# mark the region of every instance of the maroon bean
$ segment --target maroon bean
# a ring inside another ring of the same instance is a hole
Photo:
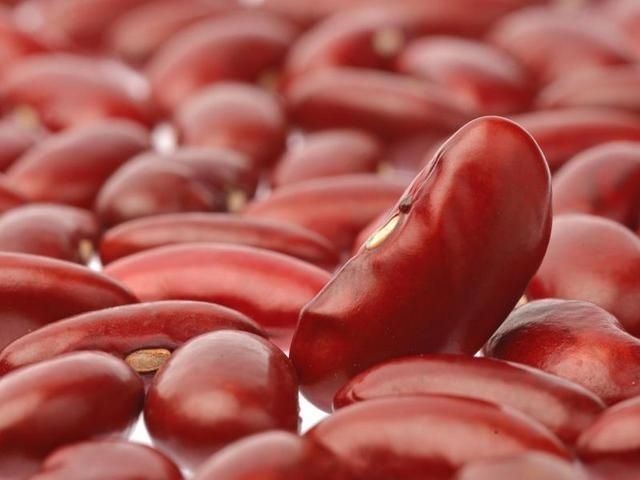
[[[154,378],[147,395],[144,414],[145,422],[155,445],[171,452],[180,464],[192,468],[196,467],[219,449],[240,438],[262,431],[274,429],[297,430],[298,418],[298,403],[295,373],[288,359],[277,347],[260,337],[248,333],[227,331],[211,333],[195,338],[176,351]]]

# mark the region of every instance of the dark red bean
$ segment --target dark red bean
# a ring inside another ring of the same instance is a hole
[[[0,175],[0,213],[3,213],[11,209],[27,203],[27,199],[21,194],[11,187],[11,182],[7,179],[5,175]]]
[[[298,423],[298,400],[295,373],[288,359],[277,347],[260,337],[248,333],[227,331],[210,333],[193,339],[178,350],[156,375],[147,394],[144,415],[146,425],[155,444],[171,453],[179,463],[190,468],[196,467],[218,450],[238,439],[264,430],[281,429],[296,432]]]
[[[640,68],[636,66],[622,66],[578,73],[561,77],[541,91],[537,100],[538,107],[542,109],[582,107],[605,107],[626,110],[636,113],[640,113]]]
[[[490,41],[512,55],[522,63],[544,83],[579,70],[597,69],[608,66],[632,63],[634,58],[622,33],[599,16],[580,9],[570,9],[560,10],[548,7],[520,10],[506,17],[495,26],[490,35]]]
[[[275,337],[282,336],[286,342],[296,324],[300,310],[324,285],[329,279],[329,274],[324,270],[290,256],[251,247],[220,244],[185,244],[157,248],[136,254],[109,264],[105,270],[107,274],[121,281],[135,292],[143,302],[170,299],[199,300],[218,303],[237,310],[251,317]]]
[[[136,479],[155,480],[182,480],[182,475],[174,463],[162,453],[147,446],[135,443],[111,440],[107,441],[84,442],[60,448],[47,457],[36,474],[30,477],[29,480],[67,480],[85,478],[90,476],[91,480],[132,480]]]
[[[146,130],[132,123],[120,121],[106,121],[83,127],[80,127],[51,136],[41,142],[15,162],[7,172],[7,179],[15,189],[21,192],[32,201],[63,203],[87,209],[91,209],[98,192],[106,180],[122,165],[135,155],[148,148],[149,140]]]
[[[587,302],[550,299],[531,302],[515,310],[496,332],[484,348],[487,356],[532,366],[582,385],[600,396],[608,405],[640,394],[640,386],[637,381],[640,370],[640,341],[626,332],[614,316],[596,305]]]
[[[289,84],[286,90],[286,98],[292,117],[305,128],[312,129],[345,128],[362,128],[386,139],[403,138],[431,131],[447,134],[460,126],[470,117],[464,108],[452,94],[435,85],[401,75],[354,68],[320,69],[300,76]]]
[[[0,251],[39,255],[81,263],[88,263],[93,253],[93,245],[97,243],[99,232],[99,225],[91,212],[73,207],[53,204],[29,204],[11,210],[0,217]]]
[[[82,352],[71,354],[20,370],[0,379],[0,408],[4,414],[0,431],[0,470],[4,478],[25,478],[38,469],[39,463],[57,447],[100,436],[126,434],[137,418],[145,400],[142,380],[123,362],[109,355],[93,352]]]
[[[284,154],[279,161],[272,176],[272,183],[275,188],[282,186],[316,178],[338,176],[347,174],[370,173],[377,171],[383,154],[382,145],[372,136],[357,130],[341,129],[321,132],[305,136],[300,142],[291,146]]]
[[[586,473],[577,466],[568,462],[546,454],[536,453],[526,453],[519,456],[481,461],[467,465],[455,476],[455,480],[506,480],[510,479],[527,480],[588,480]]]
[[[515,408],[541,423],[557,435],[560,439],[569,444],[575,442],[580,432],[592,423],[596,416],[604,410],[605,404],[590,391],[578,385],[536,369],[491,359],[459,355],[425,355],[400,359],[378,365],[356,376],[338,392],[334,400],[334,407],[340,408],[357,402],[386,397],[395,397],[400,395],[441,394],[472,398]]]
[[[402,179],[387,179],[370,174],[346,175],[334,178],[324,178],[309,180],[280,188],[266,198],[249,203],[243,213],[250,217],[280,221],[300,226],[313,231],[328,239],[338,250],[348,250],[359,232],[371,221],[391,207],[405,189],[407,183]]]
[[[485,114],[507,114],[525,110],[532,102],[535,92],[534,86],[528,72],[516,61],[508,55],[484,43],[452,37],[429,37],[410,43],[397,60],[397,68],[400,72],[416,76],[435,83],[453,93],[462,103],[466,104],[469,111]]]
[[[64,54],[32,56],[9,68],[0,82],[0,107],[6,111],[16,110],[20,112],[26,109],[36,115],[39,121],[52,130],[57,130],[78,126],[109,117],[122,118],[146,125],[152,124],[154,114],[150,99],[149,88],[145,79],[124,65],[115,61]]]
[[[202,21],[180,32],[169,40],[153,57],[148,68],[148,73],[156,99],[161,107],[167,111],[172,112],[190,96],[212,83],[223,81],[240,81],[253,82],[277,69],[283,60],[289,47],[293,43],[298,32],[296,27],[282,18],[260,11],[235,12],[218,18]]]
[[[130,9],[119,17],[110,27],[107,36],[108,48],[122,58],[135,64],[144,64],[166,42],[174,35],[183,29],[206,18],[219,16],[230,12],[238,8],[234,0],[220,0],[210,3],[200,0],[187,0],[179,2],[172,0],[154,0]]]
[[[135,253],[166,245],[201,242],[213,242],[252,246],[290,255],[325,268],[334,268],[339,261],[339,254],[329,241],[312,231],[283,222],[256,219],[225,214],[185,213],[181,214],[157,215],[124,223],[106,232],[101,242],[100,255],[104,264]]]
[[[246,331],[265,336],[261,328],[245,315],[225,307],[211,303],[183,301],[163,301],[121,306],[93,311],[57,321],[27,334],[7,346],[0,354],[0,375],[22,367],[73,351],[92,350],[104,351],[125,360],[139,374],[152,374],[168,359],[173,351],[185,342],[196,336],[212,331],[226,329]]]
[[[640,143],[624,142],[610,142],[585,151],[575,156],[555,175],[553,182],[553,214],[574,213],[584,213],[606,217],[626,225],[632,229],[640,228]]]
[[[194,480],[247,480],[251,478],[275,480],[351,480],[352,476],[340,462],[327,450],[311,440],[283,431],[275,431],[253,435],[230,445],[206,461],[195,475]]]
[[[229,148],[243,153],[258,167],[272,164],[277,158],[285,144],[287,121],[282,107],[274,95],[254,86],[234,83],[222,83],[206,89],[194,96],[187,102],[180,106],[175,117],[176,125],[183,143],[194,146]]]
[[[121,284],[101,274],[71,263],[33,255],[0,253],[0,340],[0,349],[21,336],[44,325],[66,317],[93,310],[137,302],[136,298]]]
[[[335,392],[354,375],[377,363],[397,357],[423,353],[475,353],[511,311],[540,263],[547,245],[551,225],[549,172],[542,154],[533,139],[518,125],[498,117],[486,117],[471,122],[452,137],[414,181],[388,215],[386,223],[375,232],[360,250],[304,309],[291,348],[291,356],[297,368],[305,396],[324,409],[328,408]]]
[[[0,171],[5,171],[9,167],[28,150],[36,144],[44,139],[46,134],[42,129],[27,125],[21,125],[20,122],[12,121],[0,121]]]
[[[598,109],[576,108],[533,112],[517,115],[511,118],[521,125],[536,139],[544,153],[551,170],[556,171],[571,158],[582,151],[602,143],[620,140],[640,141],[640,116],[612,109]]]
[[[447,480],[464,464],[484,459],[498,458],[534,450],[548,453],[561,458],[569,458],[568,453],[557,438],[543,426],[514,410],[506,409],[487,402],[465,398],[433,395],[429,396],[411,396],[373,400],[350,406],[335,413],[310,430],[306,435],[329,449],[353,470],[357,479],[380,480],[399,478],[406,480]]]
[[[640,336],[640,239],[627,229],[617,223],[604,218],[587,215],[562,215],[554,219],[550,243],[543,262],[538,271],[533,277],[527,289],[528,299],[553,298],[573,299],[593,302],[613,314],[632,335]]]

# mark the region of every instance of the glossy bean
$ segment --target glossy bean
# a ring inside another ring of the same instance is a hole
[[[395,397],[400,395],[441,394],[473,398],[512,407],[526,414],[548,428],[567,444],[572,444],[578,436],[605,408],[604,403],[590,391],[578,385],[536,369],[491,359],[459,355],[426,355],[399,359],[378,365],[356,376],[338,392],[334,400],[334,407],[340,408],[357,402],[386,397]]]
[[[210,84],[222,81],[240,81],[253,82],[277,68],[283,60],[288,49],[297,35],[297,28],[286,20],[265,12],[258,11],[235,12],[218,18],[202,21],[180,32],[169,40],[152,58],[147,70],[151,82],[155,97],[162,108],[169,112],[173,111],[190,96]]]
[[[485,114],[507,114],[526,110],[534,98],[535,88],[528,72],[517,61],[506,54],[481,42],[445,36],[440,37],[434,36],[414,41],[405,48],[397,61],[397,70],[433,82],[450,91],[466,105],[469,111]]]
[[[298,407],[297,388],[294,369],[285,355],[277,347],[260,337],[248,333],[227,331],[210,333],[192,340],[175,352],[154,378],[147,395],[144,414],[145,423],[155,444],[172,453],[179,463],[190,468],[196,467],[219,449],[240,438],[265,430],[282,429],[296,432],[298,422]]]
[[[584,213],[606,217],[621,223],[632,229],[640,228],[640,142],[610,142],[585,151],[575,156],[555,175],[553,182],[553,215],[568,213]]]
[[[96,480],[134,480],[138,479],[153,480],[182,480],[182,475],[174,463],[162,453],[147,446],[135,443],[111,440],[104,441],[90,441],[67,446],[56,450],[45,459],[37,473],[28,480],[69,480],[73,479]]]
[[[71,263],[33,255],[6,253],[0,253],[0,348],[4,348],[7,344],[33,330],[63,318],[85,312],[113,306],[136,303],[137,299],[121,284],[101,274]]]
[[[101,242],[100,255],[102,262],[106,264],[125,256],[166,245],[201,242],[213,242],[252,246],[290,255],[325,268],[334,268],[339,260],[339,254],[329,241],[312,231],[283,222],[242,217],[225,214],[205,213],[183,213],[181,214],[157,215],[124,223],[106,232]]]
[[[121,281],[135,292],[143,302],[170,299],[199,300],[208,301],[227,306],[248,315],[275,337],[281,337],[286,342],[296,324],[299,312],[303,305],[317,293],[330,278],[326,271],[290,256],[251,247],[220,244],[185,244],[157,248],[126,257],[110,264],[105,268],[105,273]]]
[[[0,354],[0,375],[31,364],[40,362],[73,351],[93,350],[106,352],[125,360],[134,370],[142,375],[153,374],[171,355],[174,350],[193,337],[215,330],[241,330],[260,335],[266,335],[255,322],[239,312],[212,303],[184,301],[160,301],[115,307],[93,311],[57,321],[27,334],[8,345]]]
[[[45,138],[45,132],[41,129],[30,126],[20,124],[20,122],[12,121],[0,121],[0,171],[5,171],[19,158],[28,150]]]
[[[121,361],[108,355],[94,352],[82,352],[71,354],[19,370],[3,378],[0,382],[0,407],[3,413],[3,421],[0,427],[0,474],[5,478],[25,478],[38,469],[39,463],[57,447],[100,436],[126,434],[137,418],[144,402],[144,391],[142,381],[128,366]]]
[[[230,445],[206,461],[195,475],[194,480],[248,480],[255,478],[274,480],[351,480],[352,476],[333,454],[313,441],[284,431],[275,431],[253,435]]]
[[[387,220],[304,309],[291,348],[291,356],[297,368],[305,396],[321,408],[328,408],[335,392],[354,375],[377,363],[401,356],[424,353],[475,353],[511,311],[542,260],[548,241],[551,223],[550,177],[543,155],[533,139],[518,125],[498,117],[485,117],[469,123],[447,141],[431,162],[417,177],[388,215]]]
[[[52,130],[56,130],[85,125],[90,122],[110,117],[122,118],[146,125],[151,125],[155,114],[150,98],[149,88],[145,79],[134,71],[116,61],[84,57],[68,54],[52,54],[32,56],[9,68],[0,82],[0,106],[6,111],[13,110],[33,115],[42,123]]]
[[[372,136],[358,130],[336,129],[306,135],[299,144],[295,144],[288,148],[278,162],[271,179],[274,188],[315,178],[340,176],[348,174],[373,173],[378,169],[383,153],[381,144]]]
[[[636,113],[640,113],[640,68],[636,66],[624,66],[607,68],[564,76],[549,85],[541,91],[537,99],[537,106],[542,109],[584,107],[604,107],[630,111]]]
[[[360,128],[387,139],[403,138],[434,131],[446,134],[459,127],[468,119],[469,114],[452,94],[439,87],[420,80],[400,75],[369,70],[343,67],[313,71],[295,78],[287,87],[285,95],[291,115],[303,127],[312,130],[334,128]]]
[[[281,221],[303,227],[313,231],[328,239],[338,250],[348,250],[361,229],[380,214],[392,207],[404,190],[406,185],[404,179],[385,179],[379,176],[370,174],[346,175],[334,178],[323,178],[310,180],[279,188],[268,197],[249,203],[242,213],[250,217]]]
[[[429,396],[411,396],[371,400],[342,409],[324,420],[305,435],[320,443],[337,455],[354,473],[357,479],[382,480],[399,477],[405,480],[445,480],[451,478],[457,469],[470,462],[519,454],[531,450],[545,452],[561,458],[569,458],[568,453],[557,438],[543,426],[514,410],[506,409],[487,402],[465,398],[433,395]]]
[[[8,170],[7,177],[14,188],[33,201],[63,203],[87,209],[91,209],[98,192],[106,180],[122,165],[132,157],[148,147],[149,139],[146,130],[132,123],[120,121],[105,121],[91,125],[77,128],[51,136],[41,142],[16,161]]]
[[[593,302],[613,314],[632,335],[640,336],[640,239],[623,226],[610,220],[589,215],[562,215],[554,219],[550,243],[543,262],[538,271],[533,277],[527,289],[527,297],[531,299],[550,298],[572,299]]]
[[[4,175],[0,175],[0,213],[3,213],[11,209],[27,203],[27,199],[21,194],[12,188],[10,183]]]
[[[582,385],[597,394],[609,405],[640,394],[640,386],[637,381],[640,370],[640,341],[625,331],[615,317],[593,303],[579,301],[550,299],[530,302],[516,309],[502,325],[485,346],[485,354],[491,357],[532,366]]]
[[[511,118],[526,129],[536,140],[544,153],[551,170],[556,171],[561,167],[571,158],[582,151],[602,143],[621,140],[640,141],[640,116],[621,111],[609,109],[583,108],[576,108],[531,112],[517,115]]]
[[[523,63],[542,82],[547,82],[579,70],[590,70],[615,65],[622,65],[632,63],[634,58],[622,33],[613,26],[598,16],[581,9],[569,9],[561,10],[550,7],[519,10],[501,20],[490,32],[490,41]]]
[[[272,164],[277,158],[285,144],[287,121],[282,107],[275,96],[254,86],[234,83],[223,83],[205,89],[180,106],[175,116],[175,123],[182,141],[186,145],[205,147],[219,147],[232,149],[245,154],[257,168]]]
[[[13,209],[0,217],[0,251],[39,255],[86,264],[90,259],[99,234],[99,225],[91,212],[73,207],[53,204],[30,204]]]
[[[119,17],[110,27],[106,36],[108,49],[114,52],[120,57],[134,64],[145,64],[162,45],[180,31],[203,19],[216,17],[230,12],[238,8],[232,0],[217,0],[211,3],[204,2],[200,0],[189,0],[178,2],[174,0],[158,0],[150,2],[146,2],[139,6],[132,8]]]
[[[487,460],[469,464],[456,474],[455,480],[506,480],[510,479],[529,480],[591,480],[579,466],[546,454],[536,453],[529,453],[518,456],[500,459]]]

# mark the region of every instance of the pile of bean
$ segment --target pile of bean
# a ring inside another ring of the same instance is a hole
[[[0,0],[0,480],[640,480],[640,0]],[[309,429],[309,408],[300,409],[302,399],[326,413]],[[131,433],[143,423],[149,442]]]

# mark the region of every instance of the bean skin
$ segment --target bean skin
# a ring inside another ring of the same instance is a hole
[[[69,316],[93,310],[138,302],[133,294],[121,284],[104,275],[71,263],[33,255],[6,253],[0,253],[0,316],[3,320],[0,324],[0,348],[4,348],[7,344],[31,331],[50,323]]]
[[[463,465],[470,462],[514,455],[533,450],[547,453],[566,460],[571,456],[555,436],[541,425],[516,411],[502,408],[490,403],[466,398],[431,395],[371,400],[347,407],[328,417],[307,433],[307,437],[323,445],[335,454],[354,472],[356,479],[383,480],[396,477],[405,480],[447,480]]]
[[[539,269],[531,280],[526,292],[528,299],[557,298],[581,300],[595,303],[614,315],[628,332],[636,336],[640,336],[640,239],[622,225],[607,219],[590,215],[561,215],[554,219],[551,238],[545,257]]]
[[[144,414],[145,422],[154,444],[167,451],[182,465],[193,469],[221,448],[242,437],[265,430],[280,429],[296,432],[298,423],[298,407],[297,388],[294,369],[285,355],[277,347],[260,337],[248,333],[227,331],[210,333],[198,337],[183,345],[161,369],[154,378],[147,395]]]
[[[109,355],[93,352],[82,352],[71,354],[22,369],[0,379],[0,408],[3,412],[3,421],[0,430],[0,473],[9,478],[24,478],[37,470],[39,463],[54,450],[61,446],[101,436],[125,435],[138,417],[144,401],[143,382],[125,363]]]
[[[334,455],[313,441],[284,431],[274,431],[253,435],[230,445],[213,456],[203,464],[196,474],[193,480],[249,480],[253,479],[286,480],[352,480],[352,476]]]
[[[105,273],[126,285],[143,301],[150,301],[174,299],[207,301],[221,304],[242,312],[254,320],[271,335],[287,345],[301,308],[320,290],[329,279],[329,274],[324,270],[290,256],[251,247],[212,243],[208,244],[197,243],[161,247],[135,254],[112,263],[106,267]]]
[[[291,347],[291,358],[296,366],[305,396],[320,408],[329,409],[335,392],[353,376],[377,363],[397,357],[423,353],[475,353],[509,314],[542,260],[548,241],[551,223],[550,175],[541,152],[532,138],[518,125],[498,117],[486,117],[471,122],[452,137],[418,176],[388,215],[387,220],[303,310]]]
[[[19,62],[30,55],[41,54],[46,52],[50,49],[34,35],[19,28],[17,26],[9,11],[2,10],[0,13],[0,42],[3,47],[0,53],[0,69],[2,72],[10,66]]]
[[[487,358],[478,358],[461,355],[424,355],[398,359],[378,365],[356,376],[338,392],[334,400],[334,408],[341,408],[357,402],[386,397],[425,394],[441,394],[468,397],[515,408],[544,425],[568,445],[574,443],[581,431],[589,425],[606,408],[601,399],[581,386],[536,369]]]
[[[89,350],[103,351],[125,360],[132,368],[142,375],[153,374],[180,345],[192,338],[211,331],[228,329],[245,331],[266,337],[264,332],[255,322],[239,312],[212,303],[183,301],[159,301],[115,307],[93,311],[60,320],[29,333],[11,343],[0,352],[0,375],[31,364],[40,362],[69,352]]]
[[[204,213],[184,213],[178,214],[158,215],[123,223],[106,232],[101,242],[100,255],[103,263],[106,264],[123,257],[161,246],[197,242],[213,242],[252,246],[290,255],[328,269],[335,267],[339,261],[339,254],[330,242],[314,232],[285,222],[257,219],[226,214]]]
[[[530,302],[516,309],[501,326],[485,346],[485,356],[528,365],[567,379],[588,388],[610,405],[640,394],[640,388],[637,379],[640,374],[640,340],[627,333],[613,315],[594,304],[580,301],[550,299]]]
[[[41,140],[45,138],[46,134],[44,130],[36,127],[26,126],[21,125],[16,121],[0,121],[0,171],[5,171],[19,158],[28,150]]]
[[[68,480],[72,479],[97,480],[183,480],[181,472],[170,459],[158,451],[144,445],[122,441],[108,440],[80,443],[60,448],[47,457],[36,474],[30,477],[29,480]]]
[[[576,465],[545,454],[537,453],[527,453],[514,457],[482,461],[467,465],[455,476],[455,480],[505,480],[509,479],[530,480],[589,480],[584,471]]]
[[[27,199],[21,194],[12,188],[11,184],[4,175],[0,175],[0,213],[3,213],[17,207],[27,203]]]

